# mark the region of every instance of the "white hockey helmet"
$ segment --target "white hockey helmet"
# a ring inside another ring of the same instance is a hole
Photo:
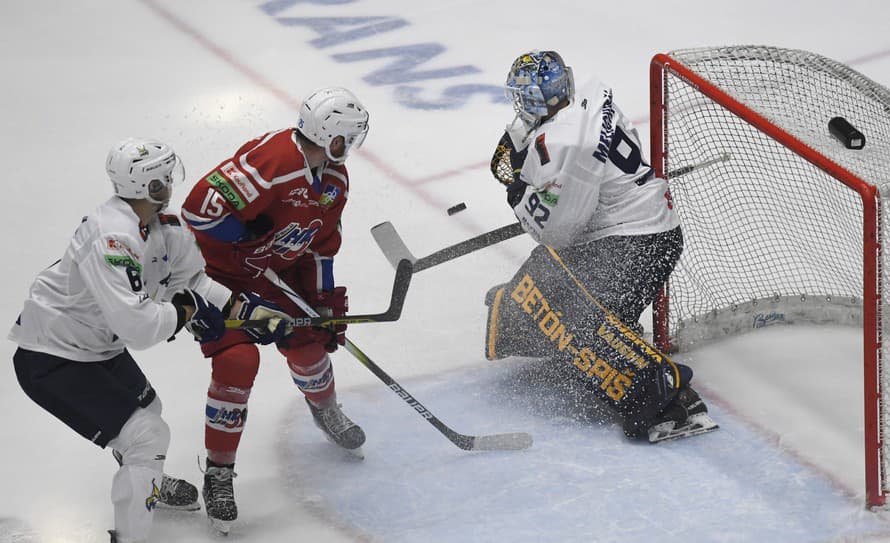
[[[184,168],[179,158],[169,146],[156,140],[137,138],[127,138],[114,145],[109,151],[106,161],[106,170],[118,196],[131,199],[146,199],[154,203],[167,205],[172,194],[172,186],[185,178]]]
[[[312,92],[303,102],[300,109],[297,128],[301,134],[315,144],[323,148],[328,159],[333,162],[339,164],[344,162],[352,148],[360,148],[369,129],[369,115],[366,109],[349,90],[339,87],[329,87]],[[332,156],[331,143],[338,136],[344,137],[344,149],[341,156]]]

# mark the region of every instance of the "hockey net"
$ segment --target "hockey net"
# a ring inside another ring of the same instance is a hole
[[[655,56],[651,62],[652,152],[655,171],[668,179],[684,232],[685,250],[655,310],[655,342],[664,350],[681,349],[719,337],[780,323],[838,323],[861,326],[864,334],[866,500],[869,507],[886,504],[888,462],[883,439],[890,420],[883,407],[890,391],[882,373],[886,308],[882,300],[890,300],[887,257],[881,250],[890,215],[884,194],[890,194],[890,91],[844,65],[809,52],[756,46],[736,46],[681,50]],[[829,119],[842,116],[866,136],[864,149],[848,149],[828,131]]]

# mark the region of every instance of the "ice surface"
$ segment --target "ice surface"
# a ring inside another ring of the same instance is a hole
[[[6,210],[0,217],[5,253],[2,322],[13,323],[34,274],[59,257],[82,215],[110,194],[102,162],[111,143],[130,135],[154,136],[173,145],[185,161],[190,183],[255,135],[293,124],[299,99],[317,86],[340,84],[353,89],[371,111],[371,131],[364,148],[349,162],[352,180],[336,276],[350,288],[352,310],[365,314],[387,306],[392,271],[369,235],[371,225],[392,220],[415,255],[421,256],[512,221],[500,187],[489,178],[486,162],[512,111],[496,92],[513,57],[529,48],[555,48],[573,65],[578,79],[595,74],[612,85],[618,102],[644,135],[648,130],[648,60],[657,52],[704,45],[755,43],[810,50],[849,64],[881,83],[890,84],[890,53],[885,39],[890,3],[815,0],[801,10],[795,3],[643,0],[622,4],[552,2],[286,1],[155,0],[71,2],[17,0],[0,3],[0,107]],[[235,489],[241,514],[228,541],[441,541],[812,542],[890,540],[890,525],[882,515],[863,510],[861,335],[854,330],[774,328],[679,356],[697,370],[696,382],[722,429],[712,434],[656,446],[627,443],[613,417],[590,406],[584,393],[557,370],[532,361],[485,362],[482,356],[485,290],[510,277],[532,245],[522,237],[415,276],[399,323],[351,326],[350,338],[448,425],[467,435],[529,430],[536,439],[530,451],[466,453],[453,446],[343,350],[333,357],[343,409],[368,432],[365,461],[356,461],[327,443],[315,427],[278,354],[266,348],[236,469]],[[114,459],[68,430],[25,397],[8,362],[0,379],[0,408],[6,414],[0,466],[0,543],[81,543],[105,541],[112,522],[109,494]],[[134,355],[160,393],[173,434],[166,471],[198,483],[203,442],[203,408],[210,367],[185,337]],[[201,514],[157,514],[154,541],[216,542]],[[0,343],[0,356],[10,362],[14,344]],[[451,217],[445,210],[462,201],[468,209]],[[177,205],[189,187],[178,187]]]

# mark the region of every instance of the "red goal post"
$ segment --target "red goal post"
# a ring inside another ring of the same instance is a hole
[[[884,406],[890,392],[881,364],[886,355],[882,341],[890,310],[882,300],[890,300],[888,270],[881,248],[890,226],[890,91],[846,66],[810,52],[759,46],[729,46],[681,50],[654,56],[650,68],[651,151],[656,174],[667,177],[684,232],[685,250],[655,309],[654,343],[663,350],[680,350],[702,342],[774,324],[807,323],[836,323],[862,326],[863,344],[866,502],[869,507],[885,505],[888,488],[888,455],[884,440],[889,418]],[[829,120],[842,117],[866,136],[863,149],[849,149],[829,131]]]

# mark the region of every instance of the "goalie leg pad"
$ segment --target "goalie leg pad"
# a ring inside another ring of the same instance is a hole
[[[554,250],[542,246],[535,249],[512,280],[496,291],[489,309],[487,357],[493,359],[511,355],[534,356],[548,356],[571,365],[593,393],[625,418],[650,420],[668,405],[682,382],[681,370],[665,355],[649,344],[604,307],[574,275]]]
[[[590,294],[617,317],[630,326],[635,326],[645,308],[651,304],[673,270],[683,250],[682,232],[679,227],[669,231],[639,236],[611,236],[587,243],[560,250],[559,256]]]

